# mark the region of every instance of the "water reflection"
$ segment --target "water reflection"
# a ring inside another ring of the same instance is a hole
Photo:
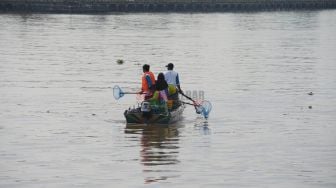
[[[133,125],[131,126],[126,126],[125,133],[128,134],[135,134],[140,135],[140,145],[141,147],[140,152],[141,164],[144,166],[143,171],[145,175],[145,183],[150,183],[165,180],[169,178],[176,177],[178,176],[176,171],[173,166],[181,162],[178,160],[179,148],[179,134],[177,126],[153,126],[139,125],[135,126]]]
[[[198,130],[199,130],[199,132],[203,135],[210,135],[211,133],[211,129],[209,128],[209,124],[207,120],[205,120],[201,117],[198,117],[196,120],[196,121],[194,125],[195,129]]]

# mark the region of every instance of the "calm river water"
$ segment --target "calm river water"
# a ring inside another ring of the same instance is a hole
[[[26,188],[49,187],[236,187],[336,187],[336,10],[322,11],[191,14],[120,14],[114,15],[0,14],[0,187],[22,187]],[[117,84],[126,91],[137,91],[140,87],[141,65],[147,62],[156,74],[163,70],[168,62],[173,62],[180,75],[183,90],[195,95],[204,92],[204,97],[212,102],[213,108],[208,122],[198,116],[192,107],[187,107],[180,122],[169,127],[154,127],[126,128],[123,111],[136,103],[135,95],[126,95],[117,102],[113,97],[112,87]],[[126,62],[121,65],[116,63],[117,58]]]

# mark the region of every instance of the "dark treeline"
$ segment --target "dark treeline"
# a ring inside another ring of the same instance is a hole
[[[173,0],[175,1],[167,0],[0,0],[0,12],[29,12],[52,13],[98,13],[121,12],[219,12],[242,11],[255,11],[276,10],[315,9],[332,9],[336,8],[336,0]]]

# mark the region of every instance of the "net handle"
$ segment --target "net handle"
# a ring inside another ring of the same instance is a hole
[[[117,100],[124,96],[126,94],[146,94],[143,92],[123,92],[121,88],[117,85],[116,84],[113,88],[114,98]]]

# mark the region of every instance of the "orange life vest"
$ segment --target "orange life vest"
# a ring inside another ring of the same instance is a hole
[[[150,72],[145,72],[142,77],[142,91],[144,92],[148,92],[149,90],[149,86],[147,81],[146,78],[147,74],[149,76],[152,84],[153,86],[155,83],[155,77],[153,73],[149,71]]]

